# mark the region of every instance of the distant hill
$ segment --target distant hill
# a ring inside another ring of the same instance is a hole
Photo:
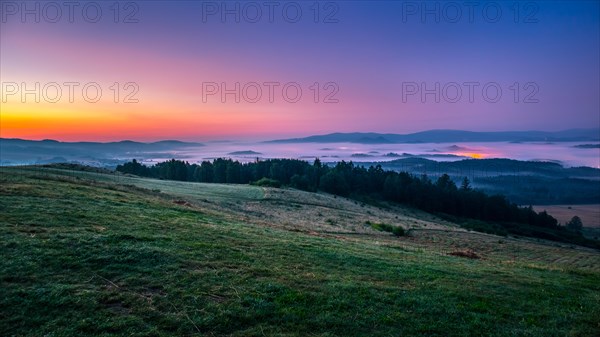
[[[366,144],[416,143],[440,143],[463,142],[540,142],[593,141],[600,141],[600,129],[574,129],[556,132],[534,131],[479,132],[456,130],[432,130],[408,134],[353,133],[334,133],[323,135],[317,135],[301,138],[283,139],[268,141],[268,143],[337,143],[344,142]]]
[[[39,141],[18,139],[0,138],[0,164],[4,165],[25,164],[43,164],[57,162],[66,162],[73,161],[89,163],[96,163],[100,165],[112,165],[114,158],[124,157],[128,159],[135,158],[141,158],[151,155],[156,152],[162,153],[187,148],[205,146],[200,143],[183,142],[174,140],[167,140],[149,143],[138,142],[127,140],[115,142],[62,142],[54,140],[43,140]]]
[[[250,150],[245,150],[243,151],[236,151],[228,153],[228,155],[261,155],[262,153]]]
[[[575,148],[591,149],[592,148],[600,148],[600,144],[582,144],[573,146]]]
[[[115,142],[64,142],[48,139],[39,141],[33,140],[27,140],[16,138],[0,138],[0,146],[6,147],[13,146],[31,146],[48,147],[59,146],[65,148],[74,148],[89,147],[109,149],[112,148],[118,148],[122,149],[131,148],[140,149],[138,148],[150,149],[154,149],[180,147],[190,147],[205,146],[201,143],[189,142],[185,142],[174,140],[166,140],[148,143],[126,140]]]

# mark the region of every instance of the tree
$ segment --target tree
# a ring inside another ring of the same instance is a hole
[[[579,231],[582,230],[583,226],[582,220],[577,216],[573,216],[571,220],[566,223],[566,225],[567,229],[575,231]]]
[[[315,158],[313,165],[315,168],[320,169],[322,168],[322,164],[319,158],[317,158],[319,157]]]
[[[236,184],[240,183],[241,177],[241,165],[240,163],[236,161],[236,162],[231,161],[227,163],[226,172],[226,182],[229,183]]]
[[[225,159],[218,158],[213,161],[213,182],[218,183],[224,183],[226,182],[226,178],[227,162]]]
[[[208,161],[203,161],[200,166],[196,169],[197,173],[196,174],[197,181],[209,183],[213,182],[214,169],[212,163]]]
[[[173,159],[157,164],[153,167],[157,170],[157,176],[162,179],[173,180],[187,181],[189,163]]]
[[[347,196],[350,192],[350,188],[346,180],[343,175],[336,171],[330,171],[321,178],[320,185],[319,187],[325,192],[342,196]]]
[[[130,162],[126,163],[122,165],[118,165],[116,169],[118,171],[125,173],[132,174],[140,176],[149,176],[150,172],[147,166],[144,165],[139,163],[136,159],[134,159]]]
[[[278,162],[276,162],[271,165],[269,173],[271,179],[277,180],[283,183],[287,182],[286,181],[287,172],[283,165]]]
[[[456,186],[454,182],[451,179],[448,174],[442,174],[444,175],[440,176],[436,182],[436,185],[440,190],[445,191],[454,191],[456,190]]]
[[[469,179],[466,177],[463,178],[460,189],[462,191],[470,191],[472,189],[470,183]]]
[[[384,182],[383,187],[383,194],[387,199],[395,201],[399,201],[401,197],[400,194],[399,183],[399,179],[397,174],[393,173],[389,175],[388,175]]]

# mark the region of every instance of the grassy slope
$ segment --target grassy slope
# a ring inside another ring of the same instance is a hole
[[[596,336],[600,334],[600,259],[597,252],[573,251],[577,256],[561,263],[563,249],[535,243],[511,241],[501,245],[529,252],[543,251],[544,255],[557,254],[546,259],[509,261],[496,246],[483,260],[470,260],[442,254],[434,247],[449,240],[463,244],[469,240],[470,233],[451,231],[448,236],[429,235],[398,239],[379,233],[360,235],[330,235],[315,231],[297,232],[283,226],[270,226],[229,211],[229,200],[260,200],[266,191],[251,187],[195,185],[199,199],[209,198],[211,204],[195,203],[190,192],[191,206],[175,205],[171,196],[109,183],[108,177],[96,176],[98,182],[14,169],[1,169],[0,176],[0,309],[0,335],[57,336],[108,335],[160,336],[164,335],[305,336],[423,335],[430,336]],[[143,179],[145,187],[178,193],[171,183]],[[478,245],[499,240],[491,236],[476,236]],[[587,262],[580,266],[568,261],[579,261],[583,256]]]

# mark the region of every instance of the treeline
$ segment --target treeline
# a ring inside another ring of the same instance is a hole
[[[477,179],[478,186],[485,186],[486,191],[490,193],[506,195],[510,200],[522,204],[528,204],[535,200],[534,204],[545,204],[549,205],[564,204],[595,204],[600,203],[600,180],[596,180],[588,178],[555,178],[541,175],[537,176],[532,175],[530,176],[499,176]]]
[[[445,174],[433,181],[425,175],[417,176],[404,172],[385,171],[378,165],[367,168],[342,161],[331,167],[324,165],[317,158],[312,165],[305,161],[289,159],[277,159],[263,160],[245,164],[229,159],[217,159],[212,162],[204,161],[200,165],[172,159],[149,167],[134,160],[117,167],[117,171],[141,176],[161,179],[211,183],[230,183],[235,184],[264,183],[272,185],[283,185],[307,191],[315,191],[319,190],[344,197],[365,197],[407,204],[431,213],[440,213],[458,217],[501,223],[519,223],[544,228],[555,229],[559,227],[556,219],[544,212],[537,213],[531,207],[525,208],[519,207],[500,195],[488,195],[483,192],[472,189],[466,177],[459,187]]]

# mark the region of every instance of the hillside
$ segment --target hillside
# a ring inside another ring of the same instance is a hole
[[[469,232],[417,210],[384,204],[377,207],[325,194],[241,185],[208,184],[166,181],[111,174],[43,168],[0,168],[0,244],[3,257],[0,263],[0,335],[35,336],[129,335],[134,336],[387,336],[391,335],[424,336],[596,336],[600,334],[600,253],[594,250],[544,241]],[[408,229],[408,236],[395,237],[368,224],[383,223]],[[457,256],[470,251],[479,258],[471,259]]]

